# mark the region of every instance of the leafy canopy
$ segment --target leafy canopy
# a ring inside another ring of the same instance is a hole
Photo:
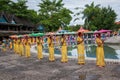
[[[115,28],[115,24],[114,24],[116,19],[116,15],[117,16],[115,12],[110,6],[106,7],[102,7],[102,9],[99,4],[97,5],[93,4],[95,3],[93,1],[90,5],[86,4],[85,7],[85,9],[80,13],[75,14],[78,15],[83,14],[83,17],[81,18],[85,19],[84,25],[85,27],[86,28],[90,30],[94,30],[105,29],[114,29]]]
[[[58,30],[58,28],[62,26],[63,27],[64,27],[69,24],[72,18],[70,14],[72,13],[70,10],[63,7],[64,5],[62,2],[62,0],[42,0],[42,2],[38,5],[40,9],[39,10],[39,14],[40,22],[38,22],[44,26],[46,31],[54,31]]]

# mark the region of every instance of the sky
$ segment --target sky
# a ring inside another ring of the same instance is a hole
[[[77,11],[78,13],[78,10],[76,10],[74,9],[77,7],[81,7],[82,9],[79,10],[80,12],[80,10],[83,11],[83,8],[84,9],[86,4],[91,4],[93,1],[95,5],[100,4],[102,8],[103,7],[108,7],[108,4],[111,8],[112,6],[112,9],[116,12],[117,16],[117,17],[116,21],[120,21],[120,0],[63,0],[64,6],[65,7],[68,9],[69,9],[73,12],[75,13],[73,15],[72,13],[72,18],[73,18],[70,23],[70,25],[84,24],[84,20],[80,17],[84,16],[82,14],[79,16],[80,18],[81,19],[74,22],[74,19],[77,17],[73,16]],[[37,5],[42,1],[40,0],[28,0],[28,3],[27,4],[29,9],[35,9],[33,10],[38,11],[39,9],[39,7]],[[15,1],[17,0],[13,0]]]

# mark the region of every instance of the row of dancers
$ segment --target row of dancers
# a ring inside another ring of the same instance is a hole
[[[13,49],[15,53],[21,55],[19,56],[23,56],[23,55],[28,58],[31,56],[30,50],[31,46],[37,44],[37,55],[38,59],[42,59],[43,57],[43,47],[44,41],[42,37],[35,37],[37,38],[27,36],[23,38],[12,38],[12,41],[10,41],[9,46],[10,49]],[[105,65],[104,56],[104,52],[103,45],[104,43],[101,38],[100,33],[96,34],[96,40],[95,40],[97,45],[96,52],[96,65],[100,67],[104,67]],[[85,55],[84,51],[85,51],[84,43],[83,34],[85,33],[79,32],[77,36],[76,42],[77,44],[78,61],[77,63],[80,65],[84,65],[85,63]],[[67,39],[65,34],[62,34],[60,39],[61,51],[61,62],[63,63],[67,63],[68,61],[67,46],[67,41],[66,41]],[[53,62],[54,60],[55,62],[54,50],[54,46],[53,35],[48,35],[47,37],[47,41],[49,53],[49,61]],[[2,49],[5,51],[5,48]]]

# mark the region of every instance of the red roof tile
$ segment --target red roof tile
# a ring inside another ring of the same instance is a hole
[[[119,25],[120,23],[120,21],[114,23],[117,24]]]

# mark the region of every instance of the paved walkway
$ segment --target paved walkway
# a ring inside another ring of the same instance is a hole
[[[86,61],[86,64],[84,65],[77,65],[77,60],[75,59],[69,59],[69,62],[67,63],[62,63],[60,62],[60,58],[56,57],[56,61],[54,62],[49,62],[48,60],[48,56],[43,56],[45,57],[41,60],[39,60],[36,58],[36,54],[31,54],[33,55],[29,58],[25,58],[24,56],[20,57],[18,54],[14,54],[12,51],[8,51],[6,52],[0,52],[0,80],[120,80],[120,63],[116,62],[112,63],[113,62],[107,62],[105,68],[100,68],[96,67],[95,62],[96,61],[89,60],[91,61]]]

